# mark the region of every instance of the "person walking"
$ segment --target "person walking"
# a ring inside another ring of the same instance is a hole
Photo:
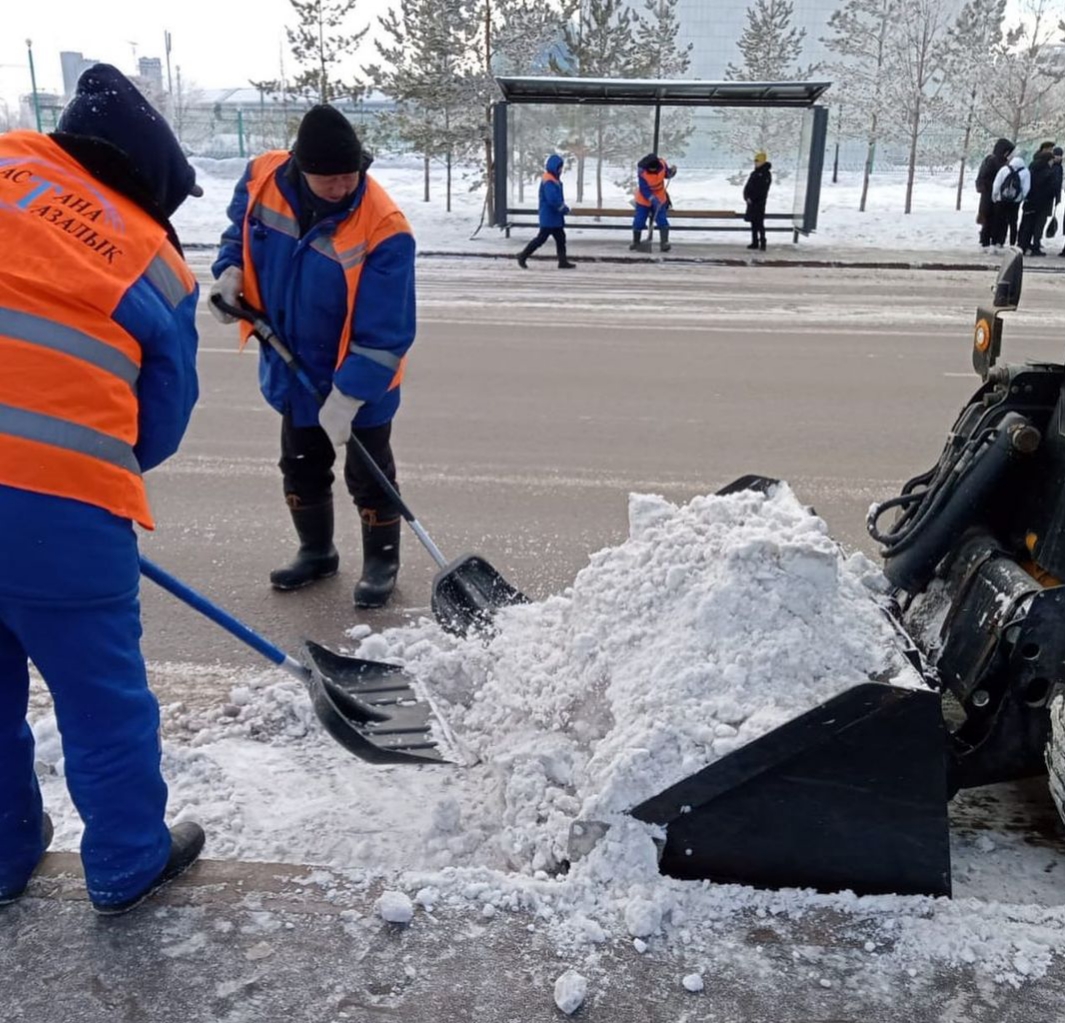
[[[1054,170],[1053,142],[1044,142],[1029,165],[1030,187],[1024,202],[1018,234],[1018,245],[1023,254],[1039,257],[1046,256],[1042,246],[1043,231],[1055,205],[1055,197],[1060,187]]]
[[[1021,156],[1014,156],[1007,165],[1000,168],[995,177],[992,188],[992,221],[993,225],[992,244],[999,251],[1005,246],[1008,234],[1010,246],[1015,246],[1017,239],[1017,219],[1019,210],[1030,189],[1030,173]]]
[[[357,608],[378,608],[389,601],[398,574],[401,511],[366,468],[350,439],[353,434],[393,484],[397,478],[390,436],[409,350],[415,338],[415,242],[406,218],[381,185],[367,173],[372,162],[348,120],[333,106],[317,105],[301,118],[293,151],[271,151],[252,159],[235,189],[213,274],[217,278],[210,292],[234,308],[243,300],[264,313],[279,337],[300,362],[324,399],[323,405],[306,392],[274,350],[260,345],[260,386],[265,399],[282,416],[280,465],[284,496],[300,544],[294,560],[269,575],[273,588],[287,592],[337,574],[340,559],[334,543],[333,469],[336,446],[346,446],[344,478],[361,518],[363,566],[352,597]],[[224,324],[235,320],[211,302],[211,313]],[[251,325],[240,323],[244,342],[252,335]]]
[[[754,155],[754,166],[744,186],[743,197],[747,205],[745,216],[751,227],[752,240],[747,249],[766,251],[765,215],[768,195],[772,182],[771,164],[763,150]]]
[[[545,169],[539,189],[538,208],[539,232],[517,256],[518,265],[523,269],[527,269],[527,259],[550,238],[554,238],[558,261],[558,269],[572,269],[577,265],[567,260],[566,247],[565,217],[570,211],[565,202],[564,191],[561,179],[564,161],[560,155],[552,154],[545,162]]]
[[[975,180],[975,187],[980,196],[977,217],[977,222],[980,227],[979,242],[982,248],[986,250],[991,247],[995,225],[992,192],[995,178],[1001,168],[1007,166],[1014,150],[1014,144],[1006,138],[1000,138],[995,143],[992,152],[985,157],[981,164]]]
[[[638,164],[638,184],[634,194],[635,214],[632,227],[634,236],[629,250],[642,250],[641,235],[650,215],[660,232],[660,251],[670,252],[668,211],[671,203],[665,183],[677,174],[677,167],[669,165],[667,161],[652,153],[641,159]]]
[[[91,905],[100,914],[115,915],[131,908],[194,863],[204,844],[204,831],[192,821],[166,828],[167,788],[160,769],[159,708],[149,686],[140,647],[139,560],[135,525],[154,528],[142,475],[177,451],[197,396],[195,313],[199,291],[169,219],[188,196],[203,194],[172,131],[127,78],[108,64],[86,69],[53,134],[14,130],[0,137],[0,224],[8,256],[0,266],[0,609],[0,905],[20,898],[53,835],[34,770],[34,738],[27,720],[31,659],[51,693],[63,748],[66,783],[84,826],[80,855]]]

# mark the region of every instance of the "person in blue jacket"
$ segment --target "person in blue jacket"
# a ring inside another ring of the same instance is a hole
[[[282,417],[280,465],[285,498],[300,544],[294,561],[270,573],[271,585],[281,591],[294,590],[337,573],[340,558],[334,545],[333,470],[336,446],[346,446],[344,481],[361,515],[363,567],[353,595],[356,608],[381,607],[391,598],[398,572],[401,509],[369,472],[349,439],[353,434],[394,485],[396,473],[390,438],[408,351],[415,338],[415,242],[408,223],[381,185],[367,173],[372,161],[346,117],[334,107],[319,104],[302,117],[293,152],[271,151],[253,159],[235,189],[213,274],[217,279],[211,291],[233,307],[243,299],[263,312],[280,338],[301,364],[325,401],[307,391],[272,349],[261,345],[259,384],[265,399]],[[233,320],[212,302],[211,311],[223,324]]]
[[[516,257],[520,268],[527,269],[527,259],[551,237],[555,240],[559,269],[572,269],[576,265],[567,259],[566,248],[565,217],[570,211],[565,201],[561,175],[565,163],[561,155],[553,154],[545,161],[545,169],[539,189],[539,232]]]
[[[168,829],[164,820],[168,792],[160,770],[159,712],[140,649],[139,562],[134,522],[152,527],[142,475],[176,452],[197,397],[195,310],[199,293],[169,219],[188,195],[201,195],[194,172],[166,123],[126,78],[110,65],[95,65],[84,73],[53,135],[16,131],[0,136],[0,227],[8,257],[0,265],[0,557],[0,905],[19,899],[53,835],[34,770],[34,738],[26,719],[32,660],[52,694],[64,754],[66,783],[84,825],[80,851],[90,900],[100,914],[123,913],[192,864],[203,848],[204,831],[189,821]]]

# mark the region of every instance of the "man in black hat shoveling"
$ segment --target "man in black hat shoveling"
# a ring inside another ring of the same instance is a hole
[[[272,347],[260,346],[260,387],[268,403],[282,415],[281,459],[284,493],[300,543],[295,560],[270,574],[277,590],[294,590],[337,573],[339,557],[333,542],[334,520],[332,493],[335,446],[347,445],[344,476],[362,520],[363,572],[353,594],[356,607],[382,607],[392,594],[399,565],[400,509],[373,478],[347,440],[354,434],[394,484],[395,468],[390,442],[392,420],[398,408],[407,352],[415,338],[415,243],[405,216],[367,171],[372,162],[346,118],[334,107],[319,104],[303,116],[293,152],[273,151],[253,159],[235,190],[228,214],[232,222],[222,236],[212,292],[231,308],[243,301],[261,311],[321,394],[308,393]],[[211,302],[211,312],[224,324],[235,320]],[[252,335],[251,325],[241,322],[243,341]]]

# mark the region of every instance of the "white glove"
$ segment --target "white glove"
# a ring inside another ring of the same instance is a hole
[[[319,424],[336,446],[344,445],[351,436],[353,421],[364,401],[348,396],[333,386],[319,412]]]
[[[228,266],[211,286],[208,305],[211,313],[221,324],[228,324],[238,322],[238,318],[223,311],[213,302],[213,296],[218,295],[229,307],[240,307],[240,299],[243,289],[243,270],[236,266]]]

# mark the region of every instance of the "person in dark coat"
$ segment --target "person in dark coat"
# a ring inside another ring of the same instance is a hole
[[[1018,244],[1023,254],[1034,256],[1045,256],[1042,246],[1043,231],[1055,204],[1055,194],[1060,187],[1054,169],[1053,142],[1043,142],[1029,166],[1031,184],[1024,206],[1018,233]]]
[[[527,259],[551,237],[555,240],[559,269],[574,269],[576,264],[568,261],[566,251],[565,216],[570,211],[565,202],[564,191],[560,178],[565,162],[559,154],[553,154],[545,161],[545,169],[539,189],[539,206],[538,210],[539,232],[517,256],[517,262],[522,269],[527,269]]]
[[[768,195],[772,182],[771,165],[765,152],[759,151],[754,158],[754,167],[744,186],[743,197],[747,205],[745,217],[751,225],[752,241],[747,249],[766,251],[765,214]]]
[[[975,183],[976,190],[980,195],[977,217],[977,222],[980,226],[980,246],[986,250],[992,245],[993,213],[992,186],[996,176],[1001,168],[1007,165],[1015,147],[1012,141],[1001,137],[996,142],[991,153],[986,156],[979,169]]]

